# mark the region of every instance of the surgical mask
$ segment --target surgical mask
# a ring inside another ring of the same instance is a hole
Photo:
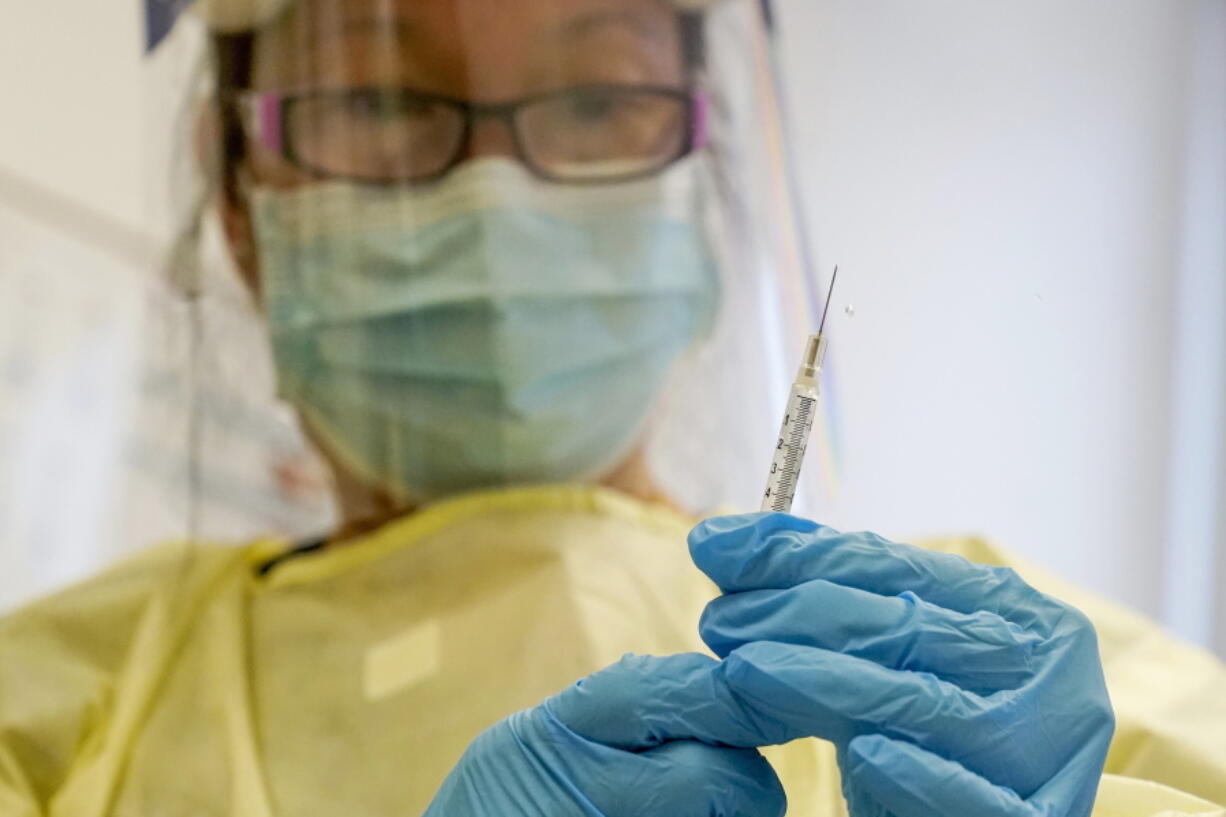
[[[281,395],[298,409],[331,455],[359,478],[422,500],[458,490],[507,483],[590,479],[618,465],[640,438],[649,409],[675,361],[710,324],[719,294],[716,268],[699,221],[700,165],[692,159],[651,180],[589,188],[545,184],[508,159],[472,161],[425,190],[326,183],[285,191],[253,190],[253,218]]]

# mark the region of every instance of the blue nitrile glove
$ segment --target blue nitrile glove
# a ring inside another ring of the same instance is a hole
[[[928,552],[865,533],[844,533],[784,514],[749,514],[710,519],[694,528],[689,541],[694,561],[726,594],[709,605],[700,624],[704,641],[724,660],[727,691],[759,719],[775,719],[787,733],[825,738],[836,744],[846,798],[853,817],[892,814],[902,817],[1083,817],[1090,814],[1114,725],[1092,625],[1082,613],[1029,587],[1012,570],[976,565],[956,556]]]
[[[718,680],[719,662],[696,653],[659,658],[630,656],[533,708],[510,716],[477,737],[444,782],[424,817],[778,817],[786,810],[786,797],[773,770],[755,749],[728,746],[756,746],[768,741],[742,720],[742,712]]]

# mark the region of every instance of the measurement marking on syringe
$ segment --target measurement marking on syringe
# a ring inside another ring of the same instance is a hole
[[[770,509],[776,511],[787,511],[794,496],[812,422],[816,399],[802,392],[794,393],[784,420],[771,467],[769,483],[764,498]]]

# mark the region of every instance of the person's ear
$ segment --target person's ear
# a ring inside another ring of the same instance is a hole
[[[217,183],[216,204],[227,245],[240,275],[257,299],[260,295],[260,280],[249,208],[246,198],[238,183],[240,159],[227,154],[227,136],[224,132],[221,115],[217,102],[202,105],[197,121],[195,144],[197,157],[202,173]]]

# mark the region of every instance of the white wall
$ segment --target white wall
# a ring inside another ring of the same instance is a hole
[[[146,216],[141,145],[145,131],[142,101],[142,4],[137,2],[66,2],[62,0],[45,0],[41,2],[9,4],[0,13],[0,144],[0,169],[74,201],[87,209],[128,227],[139,227]]]
[[[140,271],[147,254],[140,226],[144,211],[140,140],[142,131],[139,4],[45,2],[12,5],[0,13],[0,234],[0,608],[73,578],[116,555],[106,534],[115,522],[116,478],[123,461],[122,440],[131,420],[141,321]]]
[[[990,3],[961,0],[784,0],[781,11],[798,147],[822,269],[841,263],[839,301],[853,303],[857,314],[834,325],[846,481],[829,517],[839,525],[873,527],[898,536],[960,529],[984,533],[1078,581],[1154,614],[1161,613],[1174,280],[1183,182],[1190,3],[1167,0],[1036,0]]]
[[[1201,0],[1194,5],[1189,42],[1191,103],[1187,123],[1184,198],[1180,236],[1180,261],[1176,291],[1171,433],[1170,437],[1164,620],[1170,626],[1195,641],[1213,646],[1226,657],[1226,533],[1226,388],[1226,2]]]

